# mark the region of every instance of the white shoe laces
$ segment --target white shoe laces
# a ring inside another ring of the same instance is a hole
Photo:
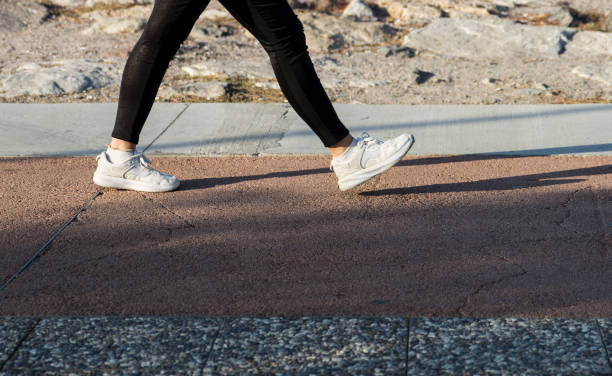
[[[143,152],[134,155],[128,158],[124,163],[128,162],[132,166],[123,174],[125,175],[130,171],[136,169],[138,171],[136,175],[141,176],[148,176],[152,174],[157,174],[164,175],[155,169],[150,165],[151,161],[145,156]],[[138,162],[134,164],[131,160],[135,160]]]
[[[364,146],[366,147],[370,144],[374,143],[377,144],[381,144],[385,142],[377,138],[371,136],[366,132],[362,132],[362,134],[357,139],[357,145],[360,147]]]
[[[370,136],[366,131],[362,132],[360,136],[355,139],[357,144],[353,147],[355,147],[359,149],[367,149],[369,145],[379,145],[384,143],[385,142],[375,137]],[[334,172],[333,165],[333,161],[332,159],[332,164],[330,164],[330,170]],[[363,158],[363,153],[362,156]]]

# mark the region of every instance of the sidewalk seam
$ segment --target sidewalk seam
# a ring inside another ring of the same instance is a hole
[[[76,221],[79,215],[88,208],[91,204],[98,196],[102,195],[103,188],[100,188],[91,196],[63,226],[50,237],[44,245],[40,248],[21,266],[19,270],[12,275],[0,288],[0,293],[6,288],[22,273],[26,271],[42,254],[63,231],[71,224]]]
[[[411,318],[407,318],[406,321],[407,330],[406,349],[405,371],[405,375],[408,376],[409,374],[409,361],[410,341],[410,326]]]
[[[190,106],[192,104],[188,103],[185,106],[171,122],[153,139],[142,151],[143,153],[155,143],[171,126],[175,124],[175,123]]]
[[[205,369],[208,368],[208,364],[214,351],[214,349],[215,343],[220,336],[222,331],[224,330],[231,331],[231,319],[227,320],[223,319],[216,333],[211,342],[210,349],[204,362],[203,365]]]
[[[19,341],[16,345],[15,347],[4,363],[0,365],[0,371],[3,371],[5,367],[11,360],[15,355],[21,346],[24,341],[31,335],[34,330],[42,320],[42,318],[37,318],[35,322],[30,328],[27,332]]]
[[[595,323],[598,329],[603,346],[604,351],[606,355],[607,360],[611,373],[612,371],[612,359],[610,355],[611,355],[609,351],[606,343],[604,338],[603,331],[600,324],[598,319],[595,319]]]

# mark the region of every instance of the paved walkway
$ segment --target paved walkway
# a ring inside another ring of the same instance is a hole
[[[408,130],[417,136],[414,151],[394,169],[354,191],[338,192],[323,149],[286,105],[232,104],[156,105],[140,144],[154,156],[155,165],[182,178],[182,188],[173,193],[153,194],[99,189],[91,183],[95,155],[105,146],[115,104],[75,105],[0,105],[0,209],[0,375],[30,373],[185,374],[238,374],[248,368],[263,374],[343,374],[612,374],[610,351],[612,343],[612,126],[612,105],[540,106],[393,106],[337,105],[340,116],[355,134],[364,129],[385,137]]]
[[[290,318],[102,317],[21,318],[0,319],[0,334],[3,346],[0,350],[1,375],[9,375],[26,373],[52,375],[85,374],[227,375],[232,374],[341,375],[473,375],[477,374],[564,375],[609,375],[612,371],[608,350],[612,344],[612,320],[566,320],[501,318],[497,319],[432,318],[391,318],[310,317]]]

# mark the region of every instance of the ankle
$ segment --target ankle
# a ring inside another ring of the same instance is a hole
[[[108,145],[109,148],[113,150],[124,151],[134,151],[136,148],[136,144],[135,144],[131,142],[119,139],[113,137]]]
[[[328,147],[329,150],[333,158],[336,158],[342,155],[350,146],[353,142],[353,137],[349,134],[337,143],[333,145]]]

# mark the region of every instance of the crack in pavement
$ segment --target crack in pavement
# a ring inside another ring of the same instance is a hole
[[[179,228],[195,228],[197,227],[184,217],[174,211],[163,204],[162,202],[154,200],[154,199],[148,196],[143,192],[138,192],[140,195],[149,201],[160,206],[162,208],[171,214],[179,218],[180,220],[186,224],[187,225]],[[169,228],[168,229],[171,234],[172,230],[173,229]]]
[[[560,204],[560,206],[566,209],[566,213],[564,218],[559,221],[555,221],[556,224],[569,232],[572,232],[577,235],[584,235],[577,231],[566,226],[565,223],[572,215],[572,210],[568,207],[571,202],[575,201],[577,194],[582,191],[591,190],[591,194],[592,192],[590,185],[589,187],[581,188],[576,190],[571,193],[565,201]]]
[[[501,277],[493,281],[483,283],[477,287],[474,291],[466,296],[464,301],[457,309],[457,313],[462,316],[467,316],[467,312],[465,312],[465,308],[470,304],[471,298],[479,294],[483,290],[490,287],[509,280],[520,277],[527,274],[527,270],[521,265],[503,256],[484,251],[484,246],[476,253],[482,253],[491,257],[498,258],[504,262],[514,266],[521,270],[517,273],[506,276]]]

